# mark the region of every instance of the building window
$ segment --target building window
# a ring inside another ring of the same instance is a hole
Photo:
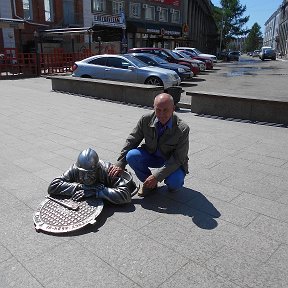
[[[29,0],[23,0],[23,5],[24,19],[28,20],[32,20],[32,10],[31,1]]]
[[[124,1],[113,1],[112,4],[112,13],[115,15],[117,15],[121,13],[121,11],[124,11]]]
[[[164,22],[168,22],[168,9],[166,8],[161,8],[161,10],[159,12],[159,21]]]
[[[104,0],[92,0],[92,13],[99,12],[101,12],[105,11],[106,7],[105,8],[106,4],[106,1]]]
[[[52,1],[50,0],[46,0],[44,1],[45,17],[45,21],[48,22],[53,22],[53,10]]]
[[[75,23],[75,13],[74,0],[63,0],[63,24],[66,25],[70,25],[74,23]]]
[[[153,6],[147,6],[145,9],[145,19],[148,20],[155,20],[155,7]]]
[[[179,10],[175,10],[173,9],[172,17],[171,22],[174,23],[180,23],[180,12]]]
[[[130,3],[130,9],[129,16],[132,18],[140,18],[141,16],[141,4],[139,3]]]

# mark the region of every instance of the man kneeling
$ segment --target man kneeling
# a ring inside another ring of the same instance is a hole
[[[138,193],[139,196],[144,197],[157,189],[157,183],[163,181],[168,187],[168,191],[173,192],[178,190],[183,186],[185,177],[188,172],[189,129],[189,126],[174,113],[174,102],[172,96],[165,93],[161,93],[154,98],[154,112],[142,116],[133,130],[128,137],[125,144],[115,165],[112,165],[109,171],[109,175],[114,176],[120,175],[128,164],[134,170],[137,177],[143,184],[142,188]],[[152,173],[150,168],[157,168]]]

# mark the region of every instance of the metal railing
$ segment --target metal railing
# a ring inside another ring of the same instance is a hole
[[[0,54],[0,78],[12,77],[30,77],[44,75],[63,73],[67,73],[72,72],[72,67],[75,61],[81,60],[88,57],[92,55],[91,51],[87,50],[82,52],[72,53],[66,53],[58,51],[51,53],[8,53]]]

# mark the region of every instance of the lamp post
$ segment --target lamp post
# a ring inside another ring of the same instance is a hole
[[[91,39],[93,32],[93,30],[92,29],[88,29],[88,34],[89,48],[89,53],[91,53]]]
[[[39,76],[40,76],[40,61],[39,57],[38,44],[39,33],[35,30],[33,34],[34,38],[35,49],[36,59],[36,75]]]
[[[98,43],[98,50],[99,48],[98,52],[99,56],[101,53],[101,37],[99,36],[97,37]]]
[[[224,21],[224,10],[222,5],[222,14],[221,23],[220,38],[219,52],[221,56],[222,46],[223,35]]]

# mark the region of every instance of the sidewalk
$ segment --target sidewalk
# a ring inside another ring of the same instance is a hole
[[[259,61],[255,66],[255,59],[247,56],[241,56],[241,60],[239,62],[217,63],[214,70],[205,72],[199,75],[189,82],[188,81],[181,84],[187,92],[202,91],[214,93],[222,93],[227,95],[244,96],[248,98],[261,99],[266,99],[274,101],[288,102],[287,84],[288,78],[288,61],[282,61],[278,59],[277,61]],[[190,97],[184,95],[184,92],[180,102],[190,103]]]
[[[95,225],[86,228],[72,236],[55,236],[35,232],[32,217],[39,204],[44,200],[49,182],[69,167],[76,159],[80,151],[88,147],[95,148],[102,159],[114,162],[127,136],[141,115],[151,110],[145,108],[52,92],[50,80],[42,78],[0,81],[0,170],[1,211],[0,216],[0,287],[35,288],[113,287],[206,288],[266,287],[273,288],[288,287],[288,129],[281,127],[199,117],[182,108],[178,113],[189,125],[191,130],[189,158],[190,174],[186,177],[185,188],[176,194],[169,194],[164,186],[155,194],[143,199],[135,196],[131,204],[117,207],[110,205],[105,206]]]

